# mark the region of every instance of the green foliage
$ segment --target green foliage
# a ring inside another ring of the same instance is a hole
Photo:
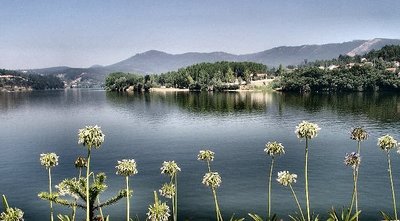
[[[383,220],[387,221],[391,221],[396,219],[392,217],[386,213],[382,211],[380,211],[380,213],[382,216]]]
[[[358,219],[356,218],[360,215],[361,211],[358,211],[353,214],[352,213],[349,208],[345,209],[343,208],[340,214],[339,215],[333,207],[332,208],[328,213],[329,217],[328,217],[327,221],[354,221]]]
[[[248,213],[248,214],[252,219],[254,221],[264,221],[264,219],[260,216],[258,214],[254,214]],[[266,221],[278,221],[278,218],[276,214],[273,214],[269,220]]]
[[[26,74],[21,72],[2,69],[0,69],[0,76],[3,75],[10,75],[14,77],[6,78],[0,78],[0,88],[8,88],[6,87],[13,88],[14,86],[19,87],[21,87],[30,88],[38,90],[51,89],[57,89],[64,88],[64,83],[57,77],[51,75],[45,76],[40,75],[36,74]]]
[[[188,88],[191,90],[214,90],[218,91],[227,90],[235,90],[239,88],[239,85],[229,84],[234,82],[237,77],[244,80],[249,83],[252,75],[259,73],[264,73],[268,70],[265,65],[252,62],[225,62],[207,63],[202,63],[182,68],[177,71],[173,71],[157,75],[147,75],[144,77],[137,74],[117,73],[111,73],[106,79],[106,89],[114,91],[124,91],[130,86],[134,86],[135,90],[139,91],[143,89],[147,90],[152,87],[159,87],[163,86],[167,87],[184,88]]]

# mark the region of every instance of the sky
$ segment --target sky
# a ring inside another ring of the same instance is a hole
[[[0,0],[0,68],[12,69],[42,68],[55,66],[88,67],[96,64],[109,65],[149,50],[158,50],[174,54],[189,52],[206,52],[221,51],[237,54],[253,53],[279,46],[290,46],[344,42],[359,39],[387,38],[400,39],[400,0],[394,0],[267,0],[129,0]]]

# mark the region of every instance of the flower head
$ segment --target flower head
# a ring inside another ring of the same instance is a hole
[[[284,186],[288,186],[289,184],[296,183],[297,175],[295,174],[290,174],[290,172],[288,171],[282,171],[278,172],[278,178],[276,179],[280,184]]]
[[[170,210],[168,206],[165,202],[163,203],[161,203],[158,199],[156,192],[154,191],[155,198],[155,202],[153,205],[149,205],[149,209],[148,213],[146,213],[148,221],[168,221],[168,219],[170,215]]]
[[[55,187],[58,191],[58,195],[63,196],[68,195],[76,199],[80,198],[79,197],[78,194],[75,193],[73,189],[74,189],[74,186],[78,186],[79,184],[79,182],[75,179],[77,178],[72,178],[74,179],[65,179],[57,185]],[[71,185],[72,184],[74,185]]]
[[[222,180],[218,172],[207,172],[203,177],[202,183],[207,186],[214,188],[215,188],[219,187],[222,182]]]
[[[124,159],[122,161],[118,161],[116,168],[117,170],[116,174],[119,175],[126,176],[130,176],[138,173],[136,166],[136,163],[134,159],[128,159],[130,160]]]
[[[359,166],[361,162],[361,158],[359,154],[355,152],[353,152],[349,154],[347,152],[344,160],[345,165],[353,167],[353,169],[358,168],[358,166]]]
[[[8,208],[7,207],[6,211],[1,213],[0,216],[0,221],[23,221],[24,219],[23,217],[24,213],[21,209],[15,208],[10,208],[12,207]]]
[[[358,128],[354,128],[351,133],[351,137],[350,138],[357,141],[362,141],[367,139],[368,137],[368,132],[367,134],[366,130],[361,127],[356,127]]]
[[[265,147],[264,152],[269,155],[272,156],[280,155],[285,153],[284,148],[284,147],[281,143],[277,143],[276,141],[272,142],[268,142],[266,145],[266,149]]]
[[[166,174],[170,176],[173,176],[177,174],[181,170],[178,165],[177,165],[175,161],[164,161],[161,168],[160,167],[161,173],[162,174]]]
[[[198,160],[209,161],[213,161],[215,154],[213,151],[209,150],[200,150],[199,154],[198,155]]]
[[[296,133],[298,138],[303,139],[301,138],[306,138],[311,139],[317,136],[317,134],[320,129],[317,124],[308,122],[307,121],[303,121],[297,126],[296,127],[295,133]]]
[[[161,195],[167,198],[171,198],[170,199],[174,196],[176,192],[175,185],[171,183],[164,183],[160,190],[159,189],[160,195]]]
[[[87,167],[87,162],[85,158],[80,156],[76,159],[76,160],[74,164],[76,168],[82,168]]]
[[[94,147],[97,149],[101,146],[104,141],[104,136],[105,136],[101,130],[101,128],[96,125],[94,126],[86,126],[85,128],[81,129],[79,129],[78,136],[78,144],[82,144],[90,149],[90,148]]]
[[[52,167],[54,167],[58,165],[58,160],[59,156],[58,156],[54,153],[44,153],[40,154],[40,161],[42,166],[46,167],[46,169],[48,169]]]
[[[387,151],[388,151],[396,147],[397,145],[397,141],[391,136],[387,134],[388,135],[381,136],[383,137],[378,138],[378,142],[377,144],[382,150]]]

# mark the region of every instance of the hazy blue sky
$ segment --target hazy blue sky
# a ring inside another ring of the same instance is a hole
[[[400,1],[396,0],[319,0],[280,0],[272,1],[250,0],[182,0],[178,1],[168,0],[144,0],[140,1],[126,0],[0,0],[0,68],[33,68],[63,65],[75,67],[86,67],[96,64],[106,65],[114,63],[138,53],[153,49],[165,51],[171,53],[224,51],[239,54],[256,52],[284,45],[318,44],[348,41],[356,39],[389,38],[400,38]]]

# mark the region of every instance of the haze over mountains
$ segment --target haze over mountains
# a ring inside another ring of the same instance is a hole
[[[63,77],[68,80],[73,80],[78,78],[93,79],[100,81],[104,81],[105,76],[111,72],[118,72],[116,71],[147,74],[157,73],[157,74],[176,70],[197,63],[206,62],[229,61],[249,61],[262,63],[270,67],[280,65],[297,65],[302,63],[306,59],[310,61],[336,58],[340,55],[347,55],[352,56],[357,55],[362,55],[374,49],[379,49],[386,45],[400,45],[400,39],[387,39],[377,38],[370,40],[356,40],[347,42],[318,45],[286,46],[277,47],[256,53],[239,55],[231,54],[223,52],[199,53],[195,52],[180,54],[169,54],[161,51],[153,50],[137,54],[127,59],[108,66],[103,66],[97,65],[87,68],[54,67],[41,69],[29,70],[29,72],[33,72],[41,74],[54,74]]]

